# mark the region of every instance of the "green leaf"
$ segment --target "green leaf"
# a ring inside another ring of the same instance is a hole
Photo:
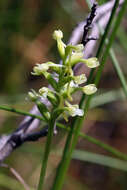
[[[75,159],[88,162],[97,164],[109,167],[120,170],[127,171],[127,161],[123,161],[118,159],[103,155],[99,154],[86,151],[79,150],[75,150],[73,154],[72,153],[72,158]]]

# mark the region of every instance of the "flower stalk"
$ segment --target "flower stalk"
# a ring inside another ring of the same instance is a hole
[[[72,67],[76,64],[80,62],[84,63],[90,68],[94,68],[100,65],[97,58],[93,58],[85,59],[83,57],[83,53],[84,47],[82,44],[74,45],[70,45],[72,44],[67,45],[62,41],[63,35],[62,31],[57,30],[53,32],[53,37],[56,41],[59,54],[62,60],[62,64],[58,64],[51,61],[44,63],[38,63],[33,69],[32,75],[42,76],[43,75],[51,86],[52,88],[42,87],[37,91],[31,90],[28,94],[30,100],[34,102],[37,106],[39,110],[42,115],[43,119],[48,125],[48,134],[44,154],[42,161],[42,166],[39,184],[38,186],[38,190],[42,190],[44,182],[44,177],[45,177],[48,160],[49,154],[50,152],[52,139],[54,134],[56,134],[56,130],[55,123],[61,115],[67,122],[69,116],[73,117],[78,116],[82,117],[84,114],[84,110],[80,109],[78,104],[73,105],[72,102],[73,98],[72,96],[76,91],[80,91],[85,94],[88,95],[94,94],[97,90],[96,86],[94,84],[84,85],[87,80],[86,76],[83,72],[81,75],[75,76]],[[42,100],[50,101],[50,106],[45,105]],[[80,86],[82,83],[82,87]]]

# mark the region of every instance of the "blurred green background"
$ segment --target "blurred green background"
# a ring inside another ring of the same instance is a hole
[[[49,60],[55,61],[59,61],[59,57],[56,50],[56,45],[54,40],[52,40],[52,32],[56,29],[61,29],[64,33],[64,41],[67,42],[72,31],[79,22],[85,19],[89,12],[87,4],[84,0],[53,0],[55,1],[47,0],[0,0],[0,104],[5,104],[29,111],[33,104],[26,99],[28,91],[32,88],[37,89],[42,86],[48,84],[45,80],[41,78],[33,76],[30,74],[34,65],[37,63],[42,63]],[[127,103],[120,91],[121,85],[109,58],[108,60],[99,86],[99,93],[104,92],[113,92],[106,96],[106,100],[111,103],[104,104],[104,100],[105,96],[100,96],[99,101],[100,103],[98,107],[90,110],[83,131],[84,132],[105,142],[117,148],[121,151],[127,153]],[[78,160],[72,160],[65,183],[64,189],[69,190],[102,190],[102,188],[105,190],[127,190],[127,176],[126,172],[98,165]],[[8,157],[6,161],[11,167],[15,168],[28,184],[35,189],[38,184],[42,153],[44,145],[45,139],[43,139],[38,142],[30,143],[25,144]],[[121,24],[115,41],[113,47],[116,53],[117,58],[126,77],[127,77],[127,14],[126,14]],[[11,113],[0,111],[0,134],[9,133],[15,129],[16,129],[23,117]],[[0,168],[0,190],[14,190],[23,189],[23,188],[11,173],[6,168]],[[60,151],[63,146],[65,138],[63,139],[56,148],[55,145],[50,157],[50,160],[48,168],[46,190],[50,186],[55,170],[60,158]],[[77,147],[79,149],[109,155],[106,151],[81,139]],[[102,4],[107,1],[100,0],[98,4]]]

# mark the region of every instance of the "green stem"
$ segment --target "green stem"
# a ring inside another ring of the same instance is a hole
[[[125,159],[127,156],[127,155],[122,153],[110,146],[94,138],[89,136],[82,133],[80,133],[79,136],[86,140],[87,140],[92,143],[98,145],[100,147],[101,147],[109,152],[110,152],[114,155],[120,158]],[[17,114],[30,116],[36,118],[40,120],[44,120],[43,119],[42,117],[37,115],[31,114],[28,112],[26,112],[19,110],[6,106],[0,106],[0,109],[7,111],[13,112]],[[102,95],[100,96],[106,97],[104,96],[108,97],[109,95],[116,98],[116,92],[119,99],[120,97],[123,98],[123,95],[120,93],[123,91],[119,90],[118,93],[117,91],[113,91],[105,93]],[[67,131],[70,131],[70,128],[69,127],[65,127],[63,124],[57,123],[56,123],[58,127],[63,129]],[[99,96],[101,95],[99,95],[96,97],[100,99]],[[107,100],[106,103],[108,102]]]
[[[97,72],[94,82],[97,86],[100,80],[101,74],[104,67],[104,65],[106,61],[110,48],[114,40],[117,30],[119,26],[124,13],[127,5],[127,0],[125,0],[125,2],[123,4],[121,9],[115,22],[114,27],[112,31],[112,33],[109,39],[109,42],[107,46],[102,59],[101,64]],[[72,147],[70,153],[71,154],[76,144],[78,139],[78,135],[77,135],[79,132],[81,128],[84,118],[80,119],[81,120],[77,119],[77,121],[76,121],[78,125],[77,124],[75,135],[74,133],[74,137],[72,143]],[[85,113],[84,116],[86,116],[87,111],[88,111],[92,96],[89,96],[86,102],[84,113]]]
[[[118,61],[117,60],[114,52],[113,49],[110,49],[110,52],[109,52],[112,59],[112,63],[115,69],[120,80],[121,84],[123,88],[123,90],[125,94],[126,98],[127,96],[127,85],[126,80],[123,73],[121,69]]]
[[[126,157],[127,159],[127,155],[122,153],[110,146],[92,137],[82,133],[79,133],[79,136],[86,140],[87,140],[92,143],[98,145],[100,147],[101,147],[109,152],[110,152],[114,155],[122,159],[123,159],[127,160]],[[0,106],[0,109],[7,111],[13,112],[17,114],[30,116],[36,118],[40,120],[43,120],[41,116],[36,116],[38,115],[31,114],[28,112],[26,112],[19,110],[9,107],[5,106]],[[64,125],[57,122],[56,124],[58,127],[63,129],[67,131],[70,131],[70,128],[65,126]]]
[[[41,116],[40,116],[33,114],[31,114],[31,113],[20,110],[7,106],[0,105],[0,110],[3,110],[15,113],[21,115],[28,116],[41,120],[45,121],[44,120]]]
[[[127,0],[124,1],[126,2],[124,2],[120,11],[118,15],[116,21],[115,19],[114,27],[110,36],[109,41],[105,50],[103,57],[101,61],[101,64],[97,72],[96,77],[94,82],[97,86],[98,85],[101,75],[102,71],[108,55],[112,44],[114,40],[116,33],[121,21],[125,11],[127,3]]]
[[[116,0],[113,7],[112,12],[106,27],[105,30],[105,31],[101,39],[96,55],[96,56],[99,60],[99,58],[103,50],[106,40],[108,34],[110,29],[115,16],[116,10],[119,4],[119,0]],[[92,69],[88,78],[87,82],[88,84],[91,83],[92,79],[93,79],[94,73],[96,69]],[[81,100],[80,99],[80,103],[79,105],[81,109],[83,105],[85,100],[86,96],[87,95],[83,94]],[[87,3],[90,9],[91,6],[90,1],[88,0],[86,0]]]
[[[109,52],[110,58],[111,56],[112,63],[114,67],[114,69],[115,69],[120,81],[123,88],[123,90],[125,94],[126,97],[127,95],[127,85],[125,77],[122,71],[119,63],[118,60],[117,60],[113,49],[111,48]],[[102,35],[104,33],[103,29],[99,26],[99,28]],[[106,37],[105,44],[108,44],[108,40]]]
[[[127,160],[127,155],[122,153],[114,148],[96,139],[92,137],[87,135],[80,132],[79,135],[81,137],[85,140],[87,140],[92,143],[95,144],[100,147],[111,153],[116,156],[122,159]],[[13,112],[21,115],[25,115],[30,116],[36,118],[40,120],[42,120],[42,117],[40,116],[36,116],[38,115],[31,114],[28,112],[26,112],[19,110],[9,107],[5,106],[0,106],[0,109],[7,111]],[[56,124],[58,127],[63,129],[67,131],[70,131],[70,127],[67,127],[62,124],[61,124],[57,122]]]
[[[49,155],[51,149],[51,145],[54,131],[55,123],[55,116],[53,119],[53,115],[49,123],[49,125],[47,139],[46,143],[45,148],[44,154],[42,160],[42,166],[40,176],[38,188],[38,190],[42,190],[44,186],[44,180],[46,173],[47,166]]]
[[[71,158],[73,151],[77,143],[80,130],[81,130],[82,125],[90,104],[91,98],[93,96],[89,96],[86,103],[84,113],[84,117],[75,119],[73,121],[70,133],[68,135],[64,150],[61,162],[59,166],[57,171],[55,180],[53,186],[52,190],[59,190],[61,189],[64,182],[65,175],[67,171]],[[102,62],[97,72],[97,74],[94,82],[97,86],[98,85],[101,75],[102,71],[108,55],[109,51],[110,48],[112,44],[115,37],[115,35],[119,25],[124,13],[126,7],[127,1],[127,0],[125,0],[120,11],[116,20],[114,26],[109,42],[104,53],[104,55],[102,59]],[[76,127],[75,131],[74,136],[73,136],[73,132],[76,125]],[[84,101],[81,102],[84,103]],[[70,147],[71,144],[71,149]],[[73,137],[73,139],[71,138]],[[115,10],[116,12],[116,9]]]

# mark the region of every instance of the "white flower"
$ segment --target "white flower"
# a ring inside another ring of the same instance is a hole
[[[95,57],[87,59],[81,59],[81,62],[85,63],[89,68],[94,68],[98,66],[99,66],[99,62],[97,58]]]
[[[81,52],[85,49],[84,48],[83,44],[77,44],[79,45],[75,45],[75,51],[80,52]]]
[[[62,87],[61,92],[62,94],[66,93],[68,89],[68,85],[69,83],[67,83]],[[69,90],[73,90],[73,88],[78,88],[78,83],[77,85],[74,81],[70,81],[70,86],[71,89]]]
[[[48,98],[47,97],[49,90],[49,89],[45,87],[43,87],[40,89],[39,90],[40,95],[44,98]]]
[[[44,99],[48,97],[50,97],[50,99],[51,99],[55,102],[53,103],[57,102],[57,98],[55,93],[54,95],[54,92],[48,88],[46,87],[41,87],[43,88],[39,89],[39,92],[41,96],[41,98],[45,98]]]
[[[62,67],[62,65],[53,63],[54,62],[45,62],[47,63],[37,64],[36,65],[33,69],[34,73],[31,74],[36,75],[40,75],[47,71],[48,71],[48,70],[50,67],[55,68]]]
[[[43,63],[44,64],[36,64],[36,65],[33,69],[34,73],[31,74],[35,75],[41,75],[41,74],[49,69],[49,66],[47,64]]]
[[[87,79],[85,74],[80,74],[82,75],[76,76],[75,75],[74,80],[76,84],[81,84],[86,82],[87,80]]]
[[[66,108],[69,113],[69,115],[71,115],[73,117],[77,115],[78,116],[83,116],[84,112],[81,108],[80,110],[79,107],[77,104],[73,105],[69,104],[71,103],[66,102],[66,105],[69,107],[66,107]]]
[[[77,88],[78,86],[78,84],[77,84],[73,81],[70,82],[70,87],[73,88]]]
[[[90,95],[96,92],[97,90],[96,86],[94,85],[96,84],[91,84],[87,85],[83,87],[82,86],[82,90],[85,94]]]

